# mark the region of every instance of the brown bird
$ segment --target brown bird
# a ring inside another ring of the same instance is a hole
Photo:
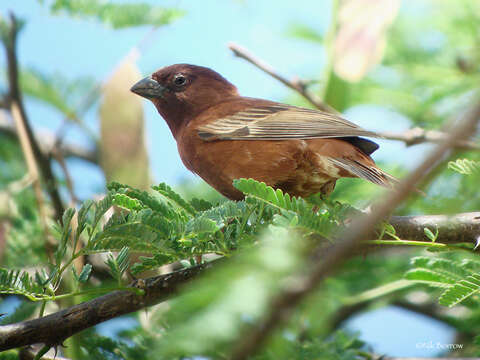
[[[397,179],[378,168],[370,156],[379,147],[376,143],[358,136],[378,137],[374,132],[368,131],[334,114],[254,98],[242,97],[234,86],[219,74],[209,68],[185,64],[178,64],[163,68],[135,84],[130,91],[151,100],[167,123],[176,141],[181,158],[187,168],[197,174],[218,191],[228,198],[236,200],[243,198],[243,194],[232,186],[233,179],[252,178],[284,191],[291,195],[304,197],[320,192],[327,195],[333,191],[336,181],[342,177],[360,177],[378,185],[390,187]]]

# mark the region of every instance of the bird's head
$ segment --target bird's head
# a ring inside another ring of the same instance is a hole
[[[151,75],[141,80],[131,87],[131,91],[152,101],[161,115],[167,122],[175,137],[180,127],[185,124],[205,109],[230,97],[239,96],[236,87],[230,83],[218,73],[208,68],[204,67],[186,64],[177,64],[162,68]]]

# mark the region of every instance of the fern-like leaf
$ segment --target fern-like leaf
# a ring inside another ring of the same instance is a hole
[[[151,187],[153,188],[153,189],[162,195],[166,198],[173,202],[184,210],[191,215],[195,215],[196,211],[194,207],[189,203],[183,199],[180,195],[172,190],[168,185],[164,183],[160,183],[159,185]]]
[[[439,299],[439,303],[445,306],[452,307],[457,304],[463,301],[467,298],[479,292],[480,290],[480,274],[475,274],[461,280],[443,292]]]
[[[294,215],[298,216],[297,226],[317,233],[328,238],[330,231],[334,225],[338,225],[335,219],[333,219],[328,211],[319,212],[315,212],[313,205],[300,198],[292,197],[288,194],[284,193],[279,189],[275,190],[271,187],[262,182],[259,182],[252,179],[237,179],[233,183],[236,188],[250,197],[266,203],[280,210],[283,216],[291,220]]]
[[[468,159],[457,159],[455,162],[451,161],[448,164],[448,168],[461,174],[465,175],[469,175],[480,172],[480,162],[476,162]]]
[[[44,294],[44,287],[26,272],[17,270],[9,270],[0,268],[0,294],[19,295],[24,296],[32,301],[38,301],[49,297]]]

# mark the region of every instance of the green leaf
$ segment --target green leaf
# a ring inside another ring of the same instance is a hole
[[[477,294],[480,290],[480,274],[475,274],[459,281],[449,288],[443,292],[439,299],[439,303],[445,306],[452,307],[463,301],[472,295]]]
[[[427,269],[412,269],[405,274],[405,278],[416,282],[423,283],[436,287],[448,287],[456,281],[449,276]]]
[[[112,207],[113,203],[113,198],[111,194],[107,194],[104,198],[99,201],[95,203],[94,209],[93,220],[91,226],[91,231],[95,230],[98,225],[100,221],[109,209]],[[91,238],[91,236],[93,234],[89,234]]]
[[[81,272],[78,278],[78,281],[83,283],[87,282],[91,273],[92,269],[92,265],[90,264],[85,264],[83,267]]]
[[[25,296],[27,298],[32,301],[38,301],[49,297],[44,295],[44,287],[26,272],[17,270],[9,270],[0,268],[0,294],[17,295]]]
[[[304,40],[310,41],[316,43],[321,44],[325,41],[323,35],[311,27],[300,24],[293,24],[288,27],[287,35]]]
[[[138,200],[130,197],[125,194],[118,193],[113,195],[113,198],[112,203],[117,206],[127,210],[139,210],[143,208],[143,204]]]
[[[175,9],[169,9],[144,3],[134,2],[121,4],[106,2],[98,0],[55,0],[51,6],[52,13],[65,12],[71,16],[86,17],[93,17],[115,28],[121,28],[144,25],[150,25],[159,26],[168,24],[182,16],[185,12]]]
[[[182,212],[177,211],[177,209],[169,203],[160,199],[156,198],[145,191],[143,191],[124,185],[112,181],[107,187],[109,190],[111,195],[123,194],[130,198],[135,200],[135,209],[131,210],[137,210],[141,208],[145,209],[149,208],[160,216],[160,215],[174,222],[185,222],[189,220],[186,215]]]
[[[328,238],[333,227],[338,225],[337,219],[331,215],[329,211],[315,211],[314,206],[301,198],[290,197],[290,194],[285,194],[279,189],[275,190],[271,187],[262,182],[259,182],[252,179],[238,179],[233,182],[234,186],[248,196],[266,203],[280,210],[284,216],[290,219],[293,213],[298,215],[298,227],[313,231],[327,238]]]
[[[196,198],[194,198],[189,201],[189,202],[192,207],[197,211],[205,211],[210,209],[214,206],[211,203],[205,200]]]
[[[461,174],[465,175],[469,175],[480,172],[480,162],[476,162],[468,159],[457,159],[455,162],[451,161],[448,164],[448,168]]]
[[[111,252],[108,256],[106,261],[107,267],[108,265],[109,272],[114,279],[116,279],[119,284],[121,284],[121,279],[124,273],[129,267],[129,247],[123,247],[115,257]]]
[[[189,203],[183,199],[180,195],[172,190],[167,184],[163,183],[160,184],[152,187],[153,189],[168,199],[173,202],[178,206],[185,210],[185,211],[191,215],[195,215],[196,211],[194,207]]]
[[[171,256],[164,254],[156,254],[150,257],[140,256],[138,260],[141,262],[133,264],[130,270],[133,275],[135,275],[149,270],[156,269],[163,265],[170,263],[176,260],[178,258],[175,256]]]
[[[427,237],[427,238],[433,242],[435,242],[438,237],[438,227],[436,230],[435,235],[429,228],[425,227],[424,229],[424,233]]]
[[[219,230],[219,227],[218,227],[216,222],[203,216],[201,216],[193,219],[188,223],[186,228],[187,233],[198,234],[209,233],[213,233]]]
[[[64,213],[62,217],[63,226],[62,228],[61,237],[58,245],[54,255],[55,257],[55,264],[59,267],[66,253],[67,249],[68,242],[70,238],[71,232],[72,231],[71,224],[72,219],[76,211],[72,208],[68,208]]]
[[[77,228],[76,239],[77,237],[77,240],[81,233],[82,234],[85,229],[87,225],[87,221],[88,221],[87,217],[90,211],[94,206],[95,202],[91,200],[86,200],[82,205],[78,212],[77,221],[78,223]]]

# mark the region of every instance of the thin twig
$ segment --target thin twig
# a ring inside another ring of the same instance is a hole
[[[298,79],[290,80],[280,74],[272,67],[263,61],[257,58],[246,50],[246,49],[234,43],[230,43],[229,48],[236,56],[244,59],[290,88],[298,92],[313,105],[320,110],[333,113],[339,113],[327,104],[323,102],[308,91],[305,82]]]
[[[25,125],[25,121],[22,117],[19,106],[14,99],[11,103],[11,113],[16,125],[18,132],[19,140],[25,160],[29,176],[32,181],[41,223],[45,237],[45,244],[47,255],[51,258],[53,251],[52,237],[49,231],[48,216],[41,186],[38,168],[28,134]]]
[[[7,228],[8,224],[7,220],[0,218],[0,263],[3,263],[3,259],[4,251],[6,247]]]
[[[433,130],[426,130],[419,127],[415,127],[410,129],[403,132],[378,132],[379,135],[386,139],[393,140],[403,141],[407,146],[410,146],[427,142],[434,143],[440,143],[444,141],[448,135],[444,132]],[[460,149],[471,150],[480,150],[480,144],[473,141],[461,140],[456,143],[455,147]]]
[[[8,36],[4,43],[7,59],[9,94],[10,101],[17,104],[21,120],[24,127],[36,161],[40,170],[53,205],[55,213],[55,219],[61,223],[64,209],[53,172],[49,160],[44,155],[33,134],[24,106],[18,78],[19,78],[18,63],[16,49],[17,36],[19,31],[19,24],[14,14],[10,12],[10,27]]]
[[[97,150],[91,150],[76,144],[64,143],[54,151],[59,151],[64,158],[77,158],[96,165],[98,164],[98,154]],[[36,134],[34,135],[41,150],[45,157],[54,150],[53,150],[56,139],[52,133],[42,131],[40,134]],[[13,138],[18,138],[17,130],[15,128],[7,119],[0,114],[0,133]]]
[[[316,251],[313,258],[318,260],[311,264],[309,273],[305,276],[298,276],[295,288],[291,287],[287,288],[276,296],[271,303],[268,314],[250,329],[244,337],[240,338],[233,351],[231,359],[236,360],[246,359],[258,352],[270,336],[274,330],[287,321],[293,311],[307,295],[317,288],[322,281],[348,259],[356,254],[362,246],[360,240],[365,238],[377,224],[390,214],[398,205],[402,203],[415,188],[416,184],[430,172],[458,141],[468,138],[472,134],[480,118],[480,103],[474,106],[465,116],[463,120],[454,126],[450,126],[449,132],[450,136],[433,150],[416,169],[391,192],[387,198],[376,206],[370,215],[355,219],[352,226],[337,238],[336,243],[325,249],[321,247]]]
[[[64,174],[66,187],[67,187],[70,197],[69,207],[75,208],[79,201],[79,200],[75,193],[73,179],[69,171],[65,160],[62,153],[55,147],[51,152],[53,156],[57,162],[60,166]],[[79,253],[83,247],[82,239],[75,243],[75,234],[77,230],[78,222],[78,213],[75,213],[71,221],[72,233],[71,231],[70,237],[74,250],[73,248],[74,253]],[[85,264],[85,256],[78,256],[74,261],[74,267],[77,273],[80,274]]]
[[[290,80],[282,75],[271,66],[260,59],[241,46],[230,42],[229,48],[236,56],[244,59],[259,69],[263,71],[298,93],[302,96],[315,107],[320,110],[338,114],[338,112],[327,104],[323,102],[308,91],[305,81],[297,80]],[[447,138],[448,134],[440,131],[428,130],[416,127],[403,132],[381,132],[377,134],[386,139],[393,140],[402,141],[408,146],[424,143],[442,143]],[[480,144],[472,141],[460,140],[454,146],[460,148],[470,150],[480,150]]]
[[[68,169],[63,153],[56,148],[54,148],[51,153],[57,162],[60,166],[63,172],[65,179],[65,183],[70,196],[70,202],[69,207],[75,207],[79,203],[79,199],[75,193],[73,179]]]

